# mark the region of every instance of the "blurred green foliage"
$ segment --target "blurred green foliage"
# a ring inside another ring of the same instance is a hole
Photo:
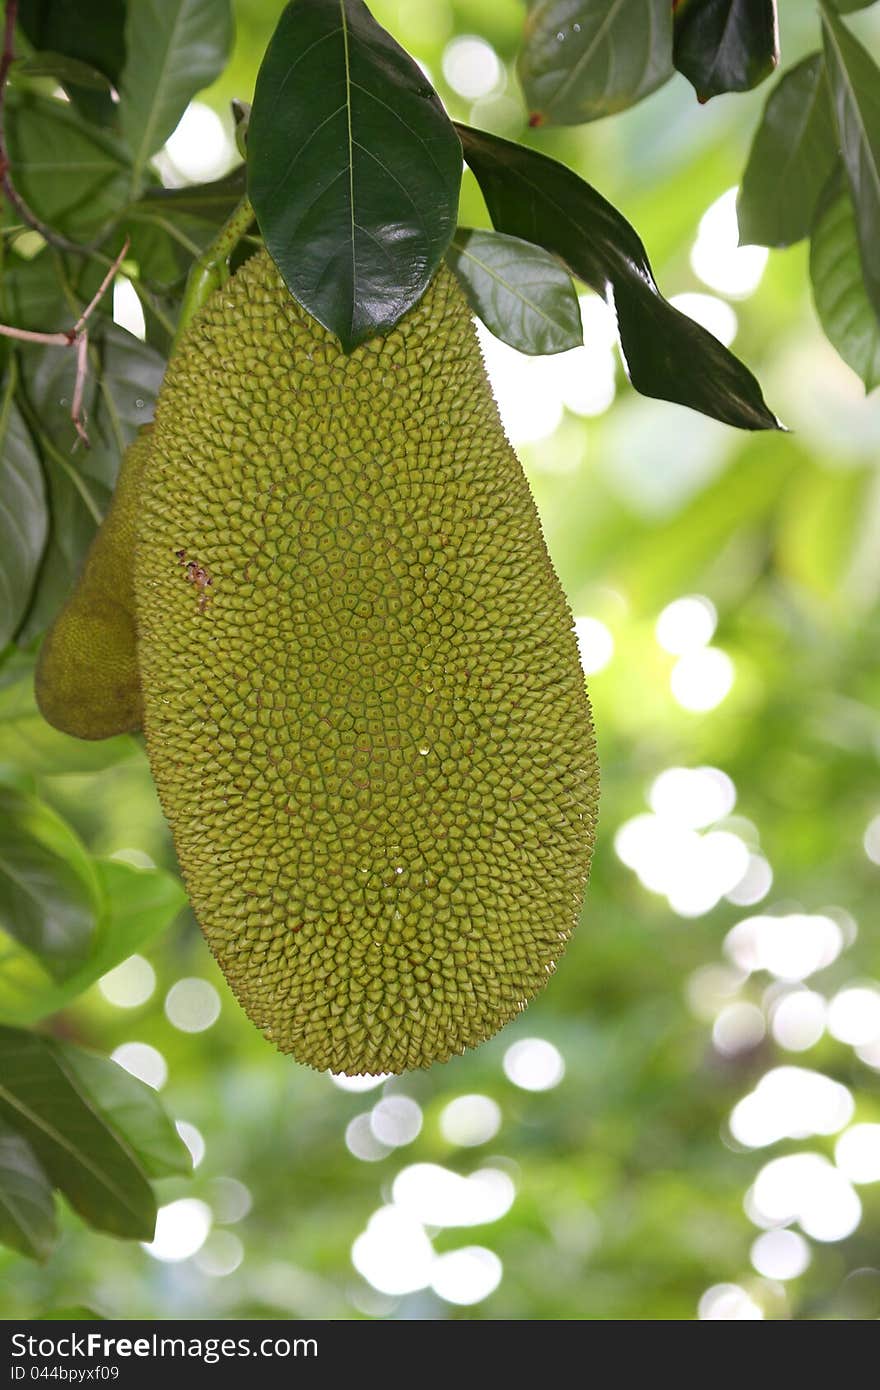
[[[136,1008],[115,1007],[95,985],[52,1023],[57,1035],[107,1053],[134,1040],[159,1051],[167,1064],[166,1109],[202,1134],[206,1152],[192,1179],[164,1177],[155,1186],[163,1204],[191,1198],[210,1207],[215,1228],[200,1253],[175,1263],[88,1230],[67,1210],[59,1250],[44,1268],[0,1250],[0,1312],[9,1318],[82,1302],[108,1317],[687,1319],[723,1306],[707,1290],[736,1285],[735,1306],[772,1318],[876,1318],[880,1313],[880,1181],[858,1185],[862,1220],[846,1238],[809,1240],[809,1268],[788,1281],[753,1266],[749,1251],[761,1230],[744,1209],[745,1196],[769,1160],[806,1151],[833,1157],[836,1135],[809,1133],[751,1149],[730,1135],[730,1112],[772,1068],[796,1065],[835,1079],[853,1096],[855,1122],[880,1123],[880,1056],[824,1033],[805,1051],[785,1050],[768,1024],[785,987],[766,970],[737,975],[723,949],[727,932],[750,913],[829,913],[843,924],[844,950],[806,983],[827,1000],[855,982],[880,990],[879,869],[862,842],[880,807],[880,478],[880,407],[823,339],[808,292],[804,245],[772,254],[757,291],[734,301],[737,353],[751,365],[793,434],[745,436],[677,407],[635,397],[618,369],[616,402],[596,417],[566,413],[556,433],[520,448],[544,521],[549,547],[576,614],[599,619],[614,637],[614,657],[590,681],[604,775],[600,836],[583,922],[546,994],[518,1022],[473,1054],[366,1094],[349,1094],[273,1052],[245,1019],[211,960],[188,908],[165,935],[140,948],[156,972],[155,990]],[[426,65],[452,115],[562,158],[618,205],[640,230],[665,294],[708,293],[688,262],[701,216],[740,177],[765,93],[718,97],[701,108],[683,76],[620,117],[583,127],[530,132],[513,68],[525,9],[517,0],[374,0],[373,13]],[[509,1174],[517,1192],[509,1212],[490,1224],[436,1232],[437,1252],[479,1244],[502,1260],[502,1281],[484,1301],[461,1308],[426,1290],[395,1297],[379,1293],[352,1267],[351,1248],[406,1166],[433,1163],[465,1175],[487,1166]],[[720,768],[736,785],[735,815],[720,824],[760,849],[774,872],[770,892],[753,908],[728,902],[688,918],[643,886],[614,850],[616,831],[648,808],[648,788],[666,768]],[[174,853],[138,740],[119,740],[99,752],[44,733],[20,701],[10,718],[0,690],[0,758],[7,780],[46,799],[96,855],[127,854],[173,872]],[[713,644],[733,661],[734,685],[718,706],[701,713],[682,708],[669,686],[676,659],[656,642],[655,622],[666,605],[683,595],[705,595],[719,614]],[[276,0],[236,0],[237,36],[231,64],[204,97],[226,119],[232,97],[247,99],[279,10]],[[372,1163],[356,1158],[345,1145],[346,1126],[385,1094],[411,1096],[424,1110],[419,1137]],[[507,72],[503,90],[465,101],[443,76],[448,43],[472,34],[491,42]],[[508,1080],[501,1061],[517,1039],[546,1038],[563,1054],[566,1075],[553,1089],[530,1093]],[[445,1105],[474,1092],[495,1099],[503,1116],[496,1136],[477,1148],[455,1146],[439,1126]],[[170,987],[192,975],[210,982],[222,1001],[218,1021],[201,1033],[180,1031],[162,1008]],[[727,1050],[713,1043],[713,1018],[736,1000],[754,1005],[767,1020],[766,1035]],[[790,64],[821,42],[814,7],[780,0],[782,54]],[[462,222],[488,225],[472,175],[465,174]],[[880,40],[880,17],[871,8],[848,19],[865,42]]]

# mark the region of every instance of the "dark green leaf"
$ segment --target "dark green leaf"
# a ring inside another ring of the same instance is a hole
[[[55,1204],[52,1189],[33,1151],[24,1138],[0,1120],[0,1243],[38,1260],[47,1258],[56,1238]]]
[[[582,344],[583,334],[578,300],[570,276],[554,257],[531,243],[496,232],[458,228],[446,257],[462,284],[471,307],[495,336],[521,351],[536,355],[562,352]]]
[[[209,244],[246,193],[245,166],[240,165],[228,175],[210,183],[175,189],[156,188],[148,190],[142,198],[130,206],[126,216],[126,227],[131,237],[131,256],[137,261],[141,276],[156,290],[179,298],[184,286],[187,272],[192,262]]]
[[[172,215],[176,218],[182,216],[188,216],[218,227],[228,218],[246,192],[246,174],[245,165],[241,164],[221,178],[208,183],[173,189],[159,187],[148,189],[133,209]]]
[[[190,1153],[167,1114],[155,1090],[105,1056],[69,1046],[62,1046],[60,1050],[84,1097],[88,1099],[131,1150],[147,1175],[154,1178],[189,1174],[192,1170],[192,1159]]]
[[[152,419],[154,402],[164,371],[164,361],[153,349],[104,319],[93,336],[90,352],[91,366],[84,399],[91,448],[73,453],[75,434],[69,416],[76,366],[72,353],[53,347],[22,351],[21,358],[25,393],[30,409],[26,416],[44,460],[51,502],[49,539],[32,604],[21,633],[25,641],[43,631],[73,588],[86,552],[109,501],[122,455],[140,425]]]
[[[4,662],[0,675],[0,775],[5,767],[18,773],[61,775],[102,769],[138,753],[138,745],[132,736],[124,735],[102,740],[83,740],[61,733],[46,722],[36,705],[34,693],[34,658],[30,655],[17,650]]]
[[[823,8],[823,26],[828,74],[841,148],[854,204],[865,285],[876,311],[880,314],[880,70],[869,54],[825,4]]]
[[[66,87],[78,86],[95,91],[109,93],[112,85],[107,77],[95,67],[64,54],[46,51],[37,53],[16,64],[15,72],[28,77],[52,77]]]
[[[810,273],[817,312],[827,337],[843,359],[862,379],[868,392],[880,383],[880,320],[866,291],[859,248],[855,214],[848,188],[841,178],[820,207],[810,244]]]
[[[791,245],[809,234],[817,201],[837,159],[837,143],[823,56],[815,52],[784,74],[770,95],[753,142],[739,194],[737,208],[741,243],[781,247]]]
[[[116,87],[125,57],[124,25],[125,21],[125,0],[19,0],[19,24],[35,49],[66,55],[103,74]],[[114,119],[115,109],[109,93],[100,93],[73,83],[65,83],[72,99],[88,118],[107,124]]]
[[[14,362],[10,365],[0,400],[0,646],[5,646],[12,638],[27,608],[47,538],[48,516],[42,468],[32,440],[14,400],[17,373]]]
[[[76,835],[50,808],[34,798],[12,789],[0,787],[0,927],[39,959],[55,981],[64,981],[76,972],[95,950],[104,897],[93,864]]]
[[[35,957],[0,940],[0,1016],[7,1023],[29,1024],[58,1011],[81,994],[103,975],[134,953],[144,949],[169,926],[186,903],[186,898],[179,880],[160,870],[140,870],[120,861],[96,860],[95,866],[107,903],[105,922],[94,953],[77,973],[59,985],[46,974]]]
[[[48,50],[70,56],[99,70],[115,84],[120,75],[125,58],[124,25],[126,0],[19,0],[18,23],[36,50]]]
[[[232,17],[230,0],[128,0],[126,28],[127,60],[120,81],[120,127],[132,154],[132,189],[136,194],[149,159],[160,149],[175,128],[193,96],[214,81],[226,63],[232,40]]]
[[[374,20],[361,0],[299,0],[285,8],[260,70],[248,132],[249,192],[265,242],[293,295],[319,321],[338,336],[347,351],[376,333],[389,331],[422,294],[448,246],[455,226],[461,175],[461,148],[439,99],[417,65]]]
[[[70,325],[70,308],[65,303],[51,254],[46,248],[33,258],[26,259],[16,254],[14,248],[5,260],[2,279],[2,295],[4,320],[27,330],[54,332]]]
[[[672,74],[672,5],[666,0],[565,0],[540,0],[529,9],[518,67],[531,115],[530,124],[574,124],[594,120],[631,106],[664,84]]]
[[[659,294],[644,247],[634,229],[611,204],[564,165],[526,148],[470,128],[459,126],[467,161],[479,183],[496,228],[535,243],[561,258],[572,272],[615,305],[625,360],[633,386],[643,394],[683,404],[741,429],[779,429],[779,422],[766,406],[756,379],[714,336],[672,306]]]
[[[875,0],[831,0],[831,6],[839,13],[849,13],[868,8],[877,1]]]
[[[7,119],[9,149],[17,187],[24,198],[44,220],[74,239],[88,239],[117,212],[126,194],[128,178],[125,155],[111,137],[85,122],[72,106],[62,101],[38,97],[32,94],[18,94],[8,102]]]
[[[155,1229],[156,1204],[148,1180],[131,1152],[84,1093],[59,1047],[44,1037],[13,1029],[0,1028],[0,1116],[28,1141],[52,1182],[60,1189],[77,1212],[94,1227],[125,1237],[150,1240]]]
[[[775,68],[779,59],[778,31],[775,0],[680,0],[674,15],[674,60],[676,68],[688,78],[702,102],[721,93],[747,91],[760,84]]]

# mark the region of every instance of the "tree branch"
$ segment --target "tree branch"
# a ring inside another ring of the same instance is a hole
[[[78,436],[86,448],[90,446],[82,417],[82,407],[88,367],[88,338],[87,321],[106,292],[129,248],[130,243],[127,236],[120,252],[110,266],[101,284],[89,303],[72,328],[53,333],[28,330],[0,324],[0,335],[19,341],[45,345],[76,348],[77,370],[71,405],[71,419]]]

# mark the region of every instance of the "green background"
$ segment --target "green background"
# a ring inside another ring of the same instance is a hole
[[[879,871],[862,842],[880,807],[880,677],[876,656],[880,624],[880,407],[823,339],[810,302],[805,244],[772,254],[757,291],[733,302],[739,325],[733,349],[760,377],[767,399],[793,433],[746,436],[683,409],[634,396],[617,367],[617,398],[606,412],[586,418],[567,411],[554,434],[520,448],[557,568],[576,615],[598,618],[614,636],[614,657],[591,681],[604,784],[594,873],[581,926],[549,990],[496,1039],[469,1056],[364,1094],[348,1093],[271,1051],[237,1007],[187,911],[147,954],[158,979],[150,999],[134,1009],[114,1007],[96,986],[62,1017],[62,1036],[105,1052],[135,1040],[160,1051],[169,1071],[162,1097],[172,1116],[199,1128],[206,1152],[191,1180],[163,1179],[160,1200],[196,1199],[210,1207],[214,1231],[198,1255],[176,1262],[88,1230],[67,1212],[61,1246],[44,1268],[0,1250],[0,1311],[8,1318],[82,1304],[107,1317],[679,1319],[736,1307],[738,1315],[818,1319],[880,1317],[880,1182],[856,1185],[863,1216],[846,1239],[809,1240],[809,1267],[783,1282],[756,1269],[749,1251],[762,1230],[747,1194],[768,1161],[803,1151],[833,1157],[837,1135],[809,1131],[752,1149],[730,1134],[730,1112],[774,1067],[795,1066],[835,1079],[854,1098],[854,1122],[880,1123],[880,1048],[860,1050],[825,1031],[809,1050],[790,1052],[774,1038],[773,1015],[789,984],[763,969],[736,973],[723,943],[734,925],[752,913],[825,914],[842,925],[843,950],[805,985],[828,1000],[852,984],[880,989]],[[689,263],[701,215],[738,180],[768,88],[699,105],[679,76],[629,113],[585,127],[529,134],[530,143],[574,166],[638,227],[664,293],[709,292]],[[487,1167],[508,1174],[516,1195],[506,1215],[484,1225],[429,1228],[437,1253],[478,1245],[498,1256],[504,1272],[495,1292],[472,1306],[457,1306],[428,1289],[393,1297],[374,1288],[354,1268],[350,1250],[404,1168],[431,1162],[465,1176]],[[681,916],[619,859],[614,838],[623,823],[649,810],[648,790],[666,768],[720,768],[736,785],[735,816],[720,825],[763,853],[774,871],[771,891],[752,908],[727,901],[697,916]],[[517,140],[527,136],[514,65],[525,7],[514,0],[376,0],[372,11],[427,67],[452,115]],[[171,869],[174,855],[142,752],[136,748],[104,771],[39,777],[39,790],[101,855],[134,850]],[[683,709],[670,690],[675,659],[656,642],[655,621],[668,603],[685,595],[706,595],[719,613],[713,643],[732,659],[736,679],[727,697],[703,714]],[[203,99],[226,117],[231,97],[248,97],[280,7],[274,0],[236,0],[237,36],[232,65]],[[386,1095],[410,1096],[423,1110],[420,1135],[371,1163],[348,1151],[346,1128]],[[472,105],[444,81],[443,54],[451,39],[468,33],[489,40],[508,72],[503,90]],[[529,1037],[551,1041],[566,1063],[560,1084],[536,1093],[513,1084],[502,1067],[507,1048]],[[222,1000],[218,1021],[200,1034],[177,1030],[162,1007],[171,985],[193,975],[210,981]],[[473,1149],[451,1143],[440,1123],[448,1102],[474,1092],[494,1099],[502,1115],[496,1135]],[[782,53],[788,65],[819,43],[817,14],[796,0],[781,0]],[[472,175],[466,173],[461,221],[487,225]],[[871,11],[851,17],[853,29],[877,51],[880,21]],[[532,389],[552,394],[555,380],[544,362]]]

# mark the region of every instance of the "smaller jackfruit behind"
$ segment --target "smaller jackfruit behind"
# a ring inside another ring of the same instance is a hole
[[[151,425],[143,428],[124,456],[113,498],[88,552],[77,586],[48,632],[40,652],[35,679],[36,702],[47,721],[62,732],[84,739],[101,739],[142,727],[142,700],[137,654],[134,608],[134,568],[135,526],[140,484],[150,451]]]

